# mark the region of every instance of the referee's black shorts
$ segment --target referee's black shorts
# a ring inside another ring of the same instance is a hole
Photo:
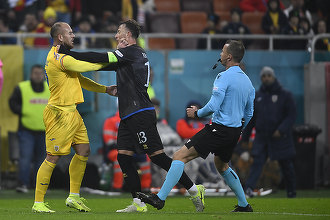
[[[185,145],[188,149],[194,147],[201,157],[205,159],[211,151],[215,156],[219,156],[222,161],[228,163],[230,160],[234,149],[239,139],[241,132],[241,127],[236,128],[232,127],[227,127],[223,125],[213,123],[211,124],[206,124],[205,127],[192,137]]]
[[[127,150],[135,152],[140,154],[144,153],[151,154],[156,151],[163,149],[163,146],[156,126],[157,122],[155,110],[146,110],[135,114],[125,119],[120,121],[118,131],[117,142],[118,150]]]

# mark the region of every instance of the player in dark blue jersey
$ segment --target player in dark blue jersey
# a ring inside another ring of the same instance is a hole
[[[150,67],[146,52],[136,44],[140,31],[140,27],[136,21],[132,20],[128,20],[120,24],[115,37],[118,42],[118,49],[113,52],[103,53],[88,52],[84,53],[73,52],[61,47],[59,51],[70,55],[77,59],[97,63],[110,63],[110,65],[102,70],[112,70],[116,71],[117,84],[111,86],[112,96],[118,96],[119,110],[121,121],[118,130],[118,136],[117,140],[118,148],[118,161],[123,172],[124,179],[130,189],[133,199],[133,203],[124,209],[118,210],[116,212],[143,212],[147,211],[146,205],[137,196],[136,192],[141,192],[140,180],[134,162],[133,156],[134,152],[143,152],[148,154],[152,162],[164,169],[168,171],[171,165],[172,160],[164,153],[163,146],[156,127],[157,120],[155,110],[151,101],[147,93],[147,89],[149,85],[150,73]],[[205,190],[203,186],[194,184],[184,172],[179,182],[187,189],[191,196],[197,211],[203,211],[204,207],[203,202],[198,195],[203,194]]]

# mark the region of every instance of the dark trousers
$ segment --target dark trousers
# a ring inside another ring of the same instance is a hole
[[[287,196],[290,197],[295,197],[296,195],[296,180],[293,159],[286,159],[284,160],[278,160],[280,167],[286,186],[287,192]],[[249,177],[248,178],[245,184],[245,188],[247,189],[248,188],[255,189],[255,187],[263,169],[263,167],[269,155],[265,154],[260,154],[253,157],[253,163],[250,169]]]

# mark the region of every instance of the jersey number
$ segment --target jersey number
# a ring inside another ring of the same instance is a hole
[[[145,137],[145,132],[141,131],[142,132],[137,133],[138,139],[140,144],[146,143],[147,139],[146,135]]]
[[[148,71],[148,75],[146,84],[143,86],[148,87],[149,85],[150,72],[150,68],[149,61],[144,64],[147,66]]]

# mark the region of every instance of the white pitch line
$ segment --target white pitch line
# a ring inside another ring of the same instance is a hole
[[[283,212],[285,213],[268,212],[253,212],[251,213],[260,214],[264,214],[279,215],[290,215],[305,216],[320,217],[330,217],[330,214],[310,214],[306,213],[308,214],[300,213],[287,213]]]

